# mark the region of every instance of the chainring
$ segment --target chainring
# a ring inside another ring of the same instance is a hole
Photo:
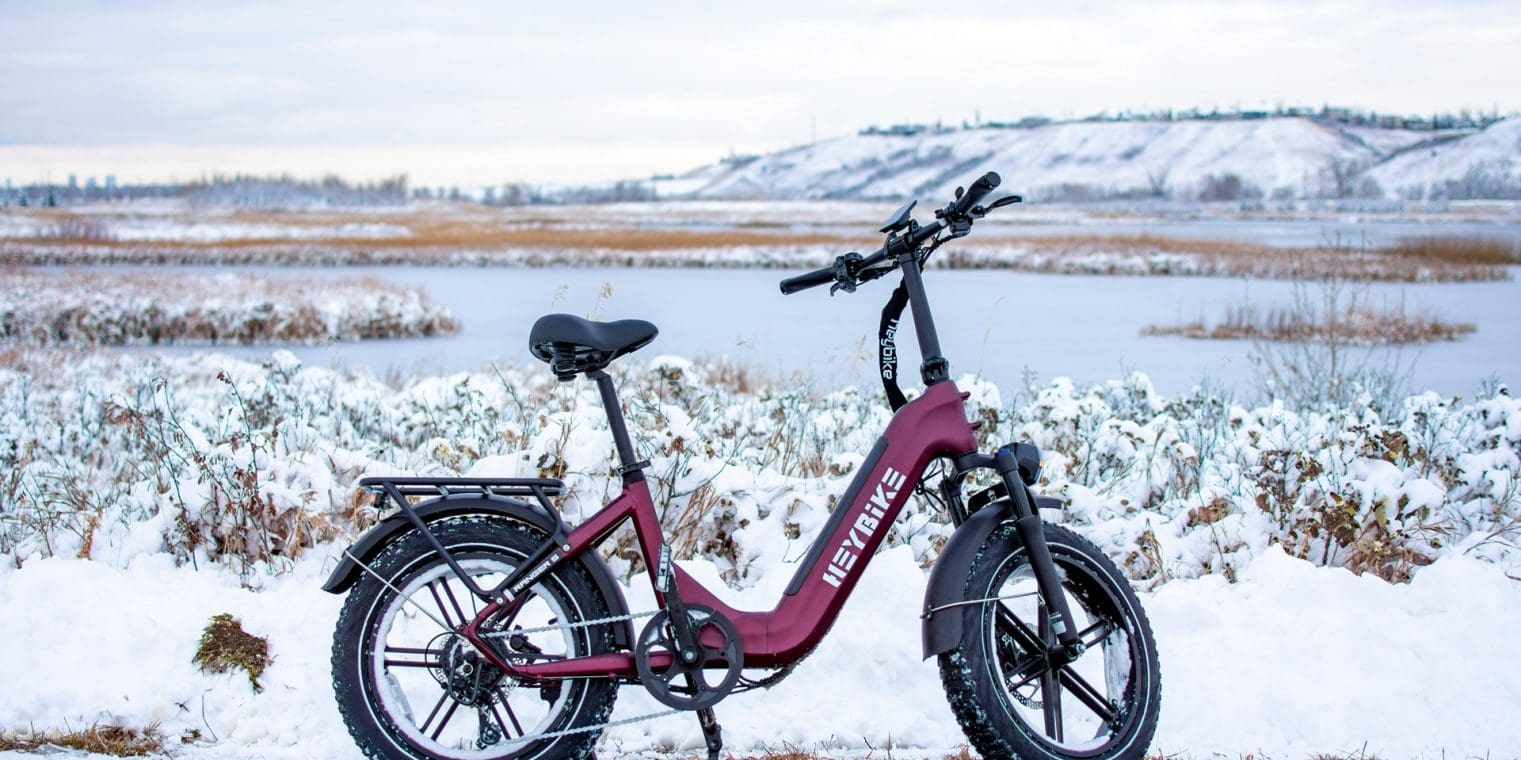
[[[670,707],[683,710],[700,710],[713,706],[731,693],[739,681],[743,664],[743,649],[738,631],[730,621],[712,608],[690,604],[683,607],[697,645],[694,662],[684,662],[670,622],[670,610],[661,610],[648,622],[640,633],[634,654],[636,667],[642,684],[656,700]],[[722,677],[715,680],[709,677],[720,673]],[[653,664],[654,660],[662,661],[660,665]]]

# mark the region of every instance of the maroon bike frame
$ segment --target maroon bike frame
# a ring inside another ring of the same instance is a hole
[[[788,591],[770,612],[733,610],[678,566],[672,573],[683,603],[712,607],[733,623],[741,638],[745,667],[764,668],[782,667],[805,657],[826,634],[931,461],[939,457],[954,457],[975,451],[974,424],[967,421],[963,395],[950,380],[929,385],[923,395],[899,409],[883,434],[885,445],[880,456],[861,465],[871,469],[856,476],[861,485],[852,503],[836,507],[847,511],[829,535],[819,535],[823,552],[812,551],[796,573],[809,573],[795,593]],[[621,495],[569,534],[559,550],[532,571],[531,580],[603,542],[626,520],[632,520],[646,568],[656,567],[664,537],[647,482],[627,482]],[[513,664],[502,660],[480,635],[481,626],[498,615],[510,614],[526,595],[519,595],[516,599],[488,604],[461,632],[493,664],[518,678],[537,679],[576,677],[630,677],[636,673],[633,653],[619,652],[548,662]],[[668,664],[669,655],[652,658],[653,666]],[[663,609],[666,595],[655,589],[656,600]],[[717,647],[722,641],[703,642]]]

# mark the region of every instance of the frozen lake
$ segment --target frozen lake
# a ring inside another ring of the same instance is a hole
[[[782,297],[776,285],[788,270],[449,268],[430,267],[314,268],[237,268],[273,277],[320,278],[373,277],[422,288],[461,319],[463,331],[451,337],[362,342],[291,349],[305,361],[318,365],[366,365],[378,373],[427,374],[481,368],[492,362],[531,363],[526,337],[534,319],[548,312],[566,312],[600,319],[641,318],[659,325],[661,335],[632,359],[637,362],[661,354],[720,356],[776,373],[807,372],[816,388],[861,382],[875,387],[875,329],[894,280],[885,279],[831,298],[822,289]],[[1081,383],[1117,378],[1130,369],[1147,372],[1162,393],[1177,394],[1206,378],[1249,392],[1255,387],[1251,343],[1140,336],[1144,325],[1218,320],[1230,306],[1248,302],[1266,310],[1292,301],[1294,284],[1282,281],[1187,277],[1131,277],[1048,275],[998,271],[930,271],[926,279],[952,376],[978,372],[1007,389],[1018,385],[1027,369],[1042,381],[1065,375]],[[1355,287],[1374,305],[1384,303],[1478,325],[1478,332],[1461,341],[1403,348],[1397,352],[1401,366],[1409,366],[1409,388],[1470,396],[1487,377],[1521,383],[1521,282],[1512,281],[1475,284],[1375,284]],[[901,335],[906,377],[917,379],[918,358],[910,330]],[[217,349],[251,359],[269,355],[270,347]]]

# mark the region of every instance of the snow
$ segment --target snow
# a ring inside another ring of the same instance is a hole
[[[20,354],[0,374],[0,460],[15,479],[0,525],[0,642],[0,730],[112,722],[141,727],[157,722],[171,738],[198,729],[209,743],[184,749],[192,757],[354,757],[328,686],[327,649],[339,600],[318,590],[364,510],[353,484],[363,474],[564,475],[571,493],[561,504],[569,521],[583,521],[614,490],[612,446],[591,384],[558,384],[540,366],[419,378],[401,387],[305,364],[282,352],[261,366],[209,354],[181,359]],[[1293,757],[1361,749],[1383,757],[1506,756],[1521,747],[1521,676],[1510,639],[1521,622],[1516,526],[1521,509],[1521,402],[1500,388],[1466,402],[1426,392],[1395,404],[1309,412],[1269,403],[1248,408],[1206,391],[1163,398],[1140,373],[1087,387],[1062,378],[1007,399],[988,381],[959,378],[991,443],[1030,439],[1047,453],[1039,491],[1068,497],[1067,509],[1044,514],[1092,539],[1130,575],[1152,617],[1162,657],[1164,717],[1154,747],[1168,753]],[[852,389],[817,397],[791,383],[726,384],[715,379],[738,369],[656,355],[619,380],[629,422],[684,568],[738,609],[770,609],[888,415],[875,393]],[[934,664],[920,661],[919,611],[928,567],[950,528],[918,502],[907,508],[831,634],[791,678],[768,692],[739,696],[718,710],[734,749],[795,745],[836,755],[889,746],[942,757],[963,741],[944,701]],[[270,640],[275,660],[256,695],[241,676],[197,673],[189,659],[205,621],[223,611]],[[613,729],[603,745],[609,755],[696,748],[699,737],[689,715]],[[633,611],[653,608],[647,578],[614,559]],[[616,718],[656,711],[650,697],[626,688]],[[261,526],[234,507],[250,502],[277,518]],[[234,538],[218,555],[196,535]],[[286,548],[276,556],[247,539],[259,536]]]
[[[1455,141],[1409,150],[1370,170],[1369,175],[1385,189],[1402,197],[1423,197],[1451,183],[1462,183],[1468,180],[1493,182],[1510,188],[1512,197],[1521,197],[1521,118],[1510,118],[1492,125],[1477,133]]]
[[[1082,200],[1085,196],[1196,199],[1209,178],[1235,175],[1261,196],[1304,198],[1335,197],[1344,189],[1384,198],[1426,197],[1430,188],[1461,179],[1476,165],[1513,179],[1521,168],[1521,146],[1515,138],[1521,119],[1510,118],[1473,134],[1333,127],[1296,117],[1261,120],[1146,122],[1083,122],[1054,124],[1028,129],[964,129],[909,137],[876,135],[843,137],[778,151],[749,162],[708,167],[689,176],[710,179],[694,196],[707,199],[804,198],[845,198],[862,199],[948,197],[954,187],[989,169],[1000,171],[1011,188],[1035,198]],[[1334,174],[1351,169],[1355,176],[1346,188],[1338,188]],[[1417,146],[1432,139],[1456,139],[1428,153]],[[1378,187],[1361,185],[1363,177],[1375,179]]]
[[[1315,566],[1268,548],[1244,568],[1236,584],[1217,576],[1175,583],[1142,597],[1160,645],[1164,712],[1152,751],[1191,757],[1254,755],[1268,759],[1360,751],[1382,758],[1512,756],[1521,746],[1521,662],[1511,656],[1513,632],[1521,626],[1521,588],[1494,565],[1459,556],[1443,558],[1402,586]],[[176,752],[187,757],[358,757],[335,710],[328,672],[328,647],[340,599],[317,589],[331,559],[314,556],[256,591],[241,587],[237,575],[215,567],[189,573],[163,556],[147,555],[120,567],[80,559],[38,559],[0,573],[0,670],[10,688],[0,689],[0,713],[9,727],[86,725],[95,720],[142,727],[156,722],[173,739],[194,728],[204,739]],[[795,746],[835,756],[860,755],[888,746],[941,758],[964,742],[941,693],[934,661],[921,661],[917,614],[925,579],[910,550],[903,547],[881,551],[823,645],[778,687],[726,700],[717,710],[731,750]],[[241,674],[202,675],[190,661],[201,628],[219,612],[232,612],[249,631],[269,637],[274,658],[256,694]],[[609,756],[697,748],[701,737],[691,716],[681,715],[609,730],[600,751]],[[724,595],[740,606],[769,607],[788,579],[776,571],[760,586]],[[634,687],[621,691],[615,719],[658,711],[656,703]],[[650,609],[651,596],[645,576],[635,576],[628,593],[633,610]],[[722,588],[717,566],[702,561],[682,563],[711,588]]]

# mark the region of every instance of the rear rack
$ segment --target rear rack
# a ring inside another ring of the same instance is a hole
[[[565,484],[559,479],[536,478],[380,477],[363,477],[357,485],[373,494],[376,511],[384,511],[387,500],[391,502],[424,539],[443,559],[459,580],[477,597],[484,600],[500,600],[505,590],[550,557],[562,546],[568,553],[570,546],[566,542],[567,525],[548,497],[562,495],[565,491]],[[446,497],[471,493],[502,497],[520,496],[533,498],[553,525],[549,541],[525,561],[505,580],[490,591],[483,589],[461,567],[449,551],[432,532],[407,497]]]
[[[474,478],[446,477],[382,477],[363,477],[357,485],[376,494],[411,496],[447,496],[464,493],[480,493],[499,496],[520,496],[541,498],[562,495],[566,489],[563,481],[557,479],[539,478]]]

